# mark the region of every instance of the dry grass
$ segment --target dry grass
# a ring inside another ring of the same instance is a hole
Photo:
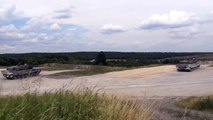
[[[193,109],[203,111],[207,111],[213,113],[213,96],[206,96],[204,97],[191,97],[181,100],[176,103],[177,106],[185,108]]]
[[[116,71],[126,70],[126,68],[119,67],[115,67],[101,66],[91,65],[87,66],[89,65],[85,66],[86,65],[82,66],[83,65],[75,67],[75,69],[73,69],[77,71],[71,71],[70,71],[58,73],[50,75],[49,77],[65,76],[85,76],[90,75],[101,74],[109,72]],[[56,68],[53,69],[56,70]]]
[[[44,68],[42,69],[48,71],[63,70],[71,70],[77,68],[78,65],[70,64],[64,64],[56,63],[53,63],[49,64],[45,64],[40,66]]]
[[[38,94],[37,92],[31,93],[27,93],[21,96],[4,96],[0,97],[0,119],[4,120],[9,119],[36,120],[40,119],[43,120],[51,120],[55,119],[68,120],[126,120],[149,120],[151,116],[150,109],[144,107],[141,111],[141,106],[131,101],[124,99],[119,99],[115,97],[110,97],[103,94],[99,95],[100,94],[94,93],[88,89],[84,89],[86,90],[76,92],[66,91],[59,91],[54,93],[50,93]]]

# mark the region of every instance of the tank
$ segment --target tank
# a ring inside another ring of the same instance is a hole
[[[180,63],[176,65],[177,71],[189,71],[189,72],[196,69],[200,67],[200,65],[197,61],[193,60],[183,60],[179,62]]]
[[[26,65],[20,65],[9,67],[5,70],[3,71],[1,71],[4,77],[8,79],[17,79],[24,78],[28,77],[37,76],[40,74],[41,70],[42,69],[36,69],[32,67],[34,66],[30,65],[24,64]]]

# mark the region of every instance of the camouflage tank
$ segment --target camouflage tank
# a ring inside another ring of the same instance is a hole
[[[23,65],[20,65],[9,67],[8,66],[7,70],[1,71],[4,77],[8,79],[16,79],[28,77],[35,76],[39,75],[39,74],[41,71],[41,69],[34,69],[33,66],[29,65],[25,65],[27,64]]]
[[[189,71],[189,72],[200,67],[200,65],[197,61],[193,60],[183,60],[179,62],[180,63],[176,65],[177,71]]]

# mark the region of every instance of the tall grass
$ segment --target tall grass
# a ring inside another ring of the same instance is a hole
[[[207,96],[205,97],[193,97],[187,98],[177,102],[177,105],[181,107],[193,109],[203,111],[208,111],[213,113],[213,96]]]
[[[41,94],[36,93],[38,92],[31,93],[27,93],[23,95],[11,96],[0,96],[0,120],[60,120],[117,120],[149,120],[150,116],[149,108],[144,108],[142,111],[140,106],[131,101],[120,99],[113,97],[108,97],[103,94],[99,95],[96,93],[94,93],[90,90],[86,89],[84,90],[75,92],[67,91],[60,91],[53,93],[48,92]]]

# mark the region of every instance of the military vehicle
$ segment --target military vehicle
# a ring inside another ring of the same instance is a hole
[[[7,70],[1,71],[4,77],[8,79],[17,79],[24,78],[34,76],[40,75],[39,74],[41,71],[41,69],[34,69],[33,66],[25,64],[24,65],[20,65],[9,67],[8,66]]]
[[[200,65],[197,61],[193,60],[183,60],[179,62],[180,63],[176,65],[177,71],[189,71],[189,72],[200,67]]]

